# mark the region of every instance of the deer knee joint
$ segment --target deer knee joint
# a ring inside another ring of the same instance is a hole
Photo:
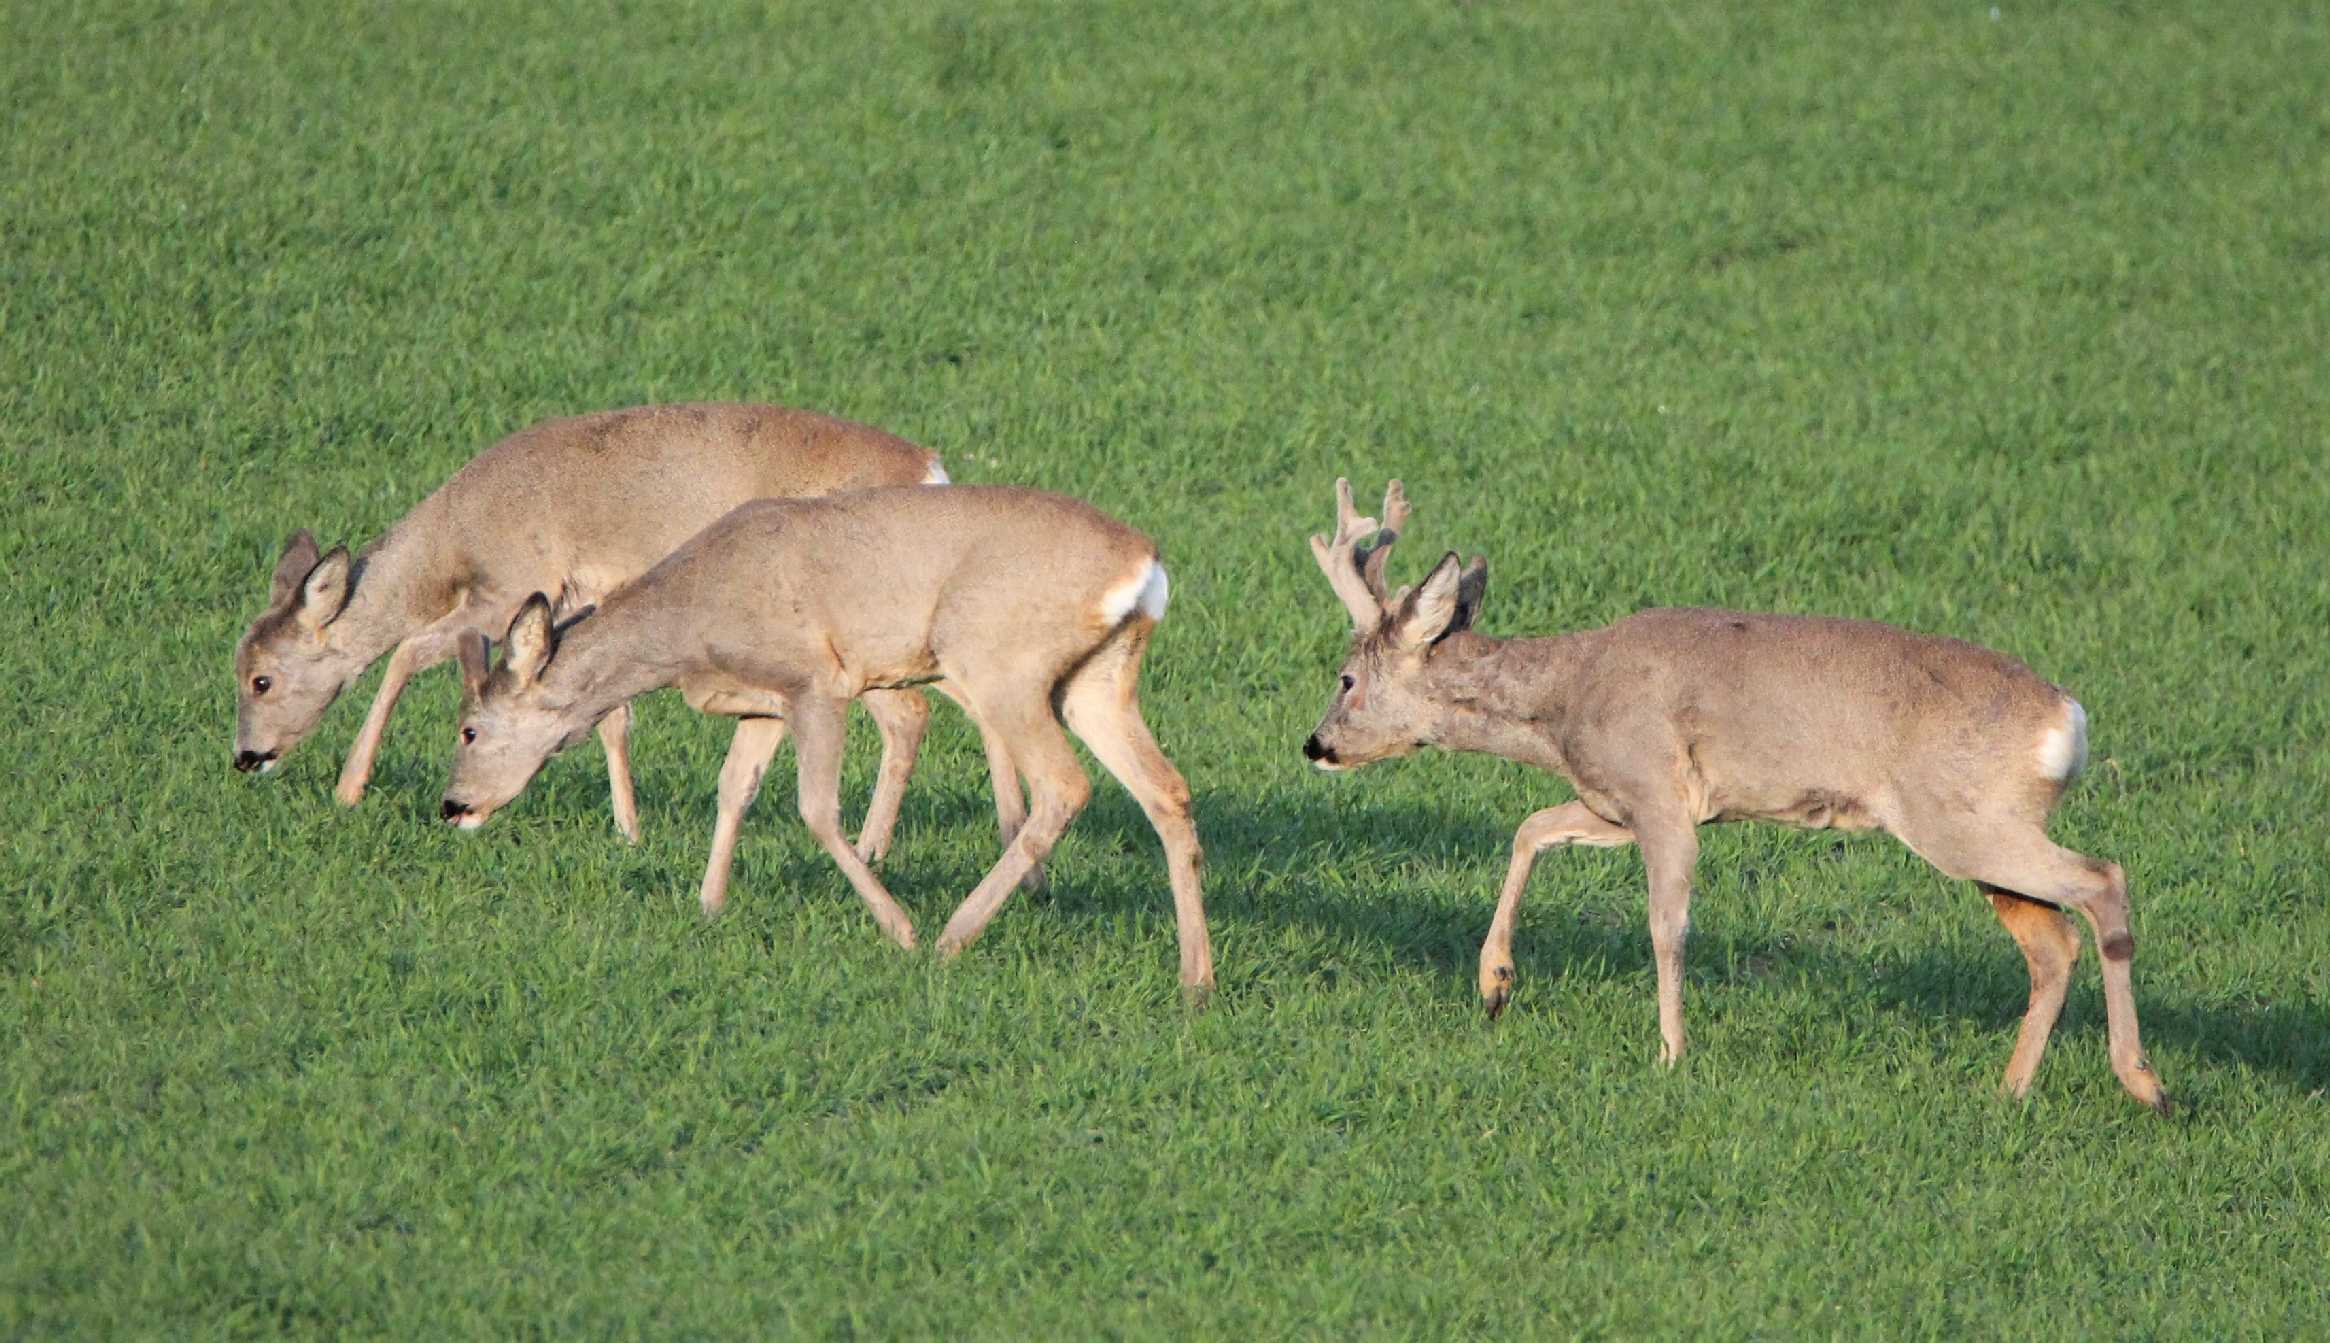
[[[1074,814],[1087,804],[1092,794],[1092,784],[1079,773],[1058,779],[1042,791],[1036,800],[1038,811],[1049,809],[1056,814]]]
[[[2103,939],[2100,947],[2101,955],[2107,960],[2117,962],[2126,962],[2132,959],[2134,945],[2132,935],[2123,930],[2111,934]]]
[[[804,796],[798,800],[798,811],[804,823],[814,836],[823,839],[840,831],[839,805],[837,798],[820,798]]]
[[[1171,815],[1185,820],[1191,817],[1193,806],[1192,794],[1184,781],[1176,779],[1162,784],[1158,790],[1158,799],[1161,809]]]

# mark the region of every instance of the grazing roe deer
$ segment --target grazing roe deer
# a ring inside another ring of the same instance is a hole
[[[971,943],[1089,799],[1090,784],[1061,728],[1061,718],[1138,801],[1164,845],[1178,926],[1182,985],[1200,997],[1214,980],[1199,884],[1201,854],[1185,780],[1156,746],[1135,694],[1143,652],[1166,606],[1167,578],[1151,541],[1076,499],[1010,486],[954,486],[944,490],[882,489],[809,500],[760,500],[738,508],[562,630],[539,595],[518,612],[501,665],[488,670],[474,648],[464,655],[470,696],[441,812],[447,821],[472,829],[519,794],[549,755],[578,739],[605,714],[645,691],[676,683],[692,703],[741,717],[720,782],[715,838],[699,898],[707,915],[721,909],[738,825],[788,724],[795,738],[800,816],[893,940],[912,948],[915,933],[905,913],[841,835],[837,792],[845,708],[855,696],[939,680],[1025,779],[1031,804],[1023,824],[1006,823],[1006,851],[949,920],[937,945],[949,956]]]
[[[1511,942],[1520,898],[1539,852],[1554,845],[1639,845],[1646,865],[1664,1063],[1683,1056],[1682,959],[1700,823],[1757,818],[1812,828],[1886,829],[1944,874],[1976,882],[2028,959],[2029,1005],[2003,1083],[2009,1094],[2025,1096],[2061,1008],[2080,942],[2064,908],[2086,917],[2101,949],[2111,1064],[2128,1093],[2165,1114],[2171,1105],[2142,1051],[2131,981],[2132,942],[2123,869],[2053,845],[2043,823],[2086,757],[2086,714],[2077,702],[2012,658],[1971,644],[1864,621],[1695,609],[1647,609],[1604,628],[1546,638],[1493,639],[1472,631],[1487,584],[1485,560],[1445,555],[1420,586],[1386,595],[1384,560],[1409,514],[1400,482],[1390,482],[1382,522],[1355,514],[1348,480],[1337,480],[1337,529],[1311,548],[1357,630],[1332,704],[1303,749],[1317,767],[1334,771],[1406,754],[1424,745],[1490,753],[1557,772],[1572,782],[1578,800],[1531,814],[1516,831],[1507,875],[1480,959],[1479,989],[1492,1018],[1506,1005],[1513,976]]]
[[[742,502],[764,496],[813,496],[875,486],[947,483],[936,454],[880,430],[819,414],[764,405],[707,403],[639,407],[551,420],[514,433],[481,453],[354,558],[343,546],[321,554],[306,530],[293,535],[274,572],[268,605],[237,647],[236,769],[267,771],[311,732],[342,690],[383,654],[394,653],[335,789],[340,803],[360,802],[392,709],[411,675],[455,656],[461,639],[500,633],[529,594],[548,593],[561,613],[581,609],[647,569],[691,536]],[[930,710],[921,693],[884,691],[865,700],[883,738],[883,763],[863,834],[866,853],[877,860],[885,849]],[[615,823],[634,842],[639,830],[627,752],[629,709],[619,705],[601,722]]]

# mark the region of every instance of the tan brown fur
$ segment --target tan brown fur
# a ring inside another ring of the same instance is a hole
[[[1699,609],[1648,609],[1603,628],[1547,638],[1494,639],[1471,631],[1486,587],[1485,562],[1446,555],[1418,588],[1386,594],[1382,558],[1409,513],[1397,481],[1386,496],[1386,529],[1354,512],[1347,482],[1338,481],[1338,530],[1312,549],[1356,625],[1335,701],[1304,748],[1320,768],[1342,769],[1432,746],[1491,753],[1560,773],[1574,785],[1577,801],[1535,813],[1522,824],[1481,961],[1479,987],[1492,1017],[1506,1004],[1513,976],[1510,944],[1520,898],[1538,852],[1564,843],[1640,846],[1648,875],[1664,1062],[1684,1055],[1681,968],[1699,824],[1756,818],[1812,828],[1886,829],[1947,875],[1980,883],[2029,961],[2033,995],[2004,1084],[2016,1096],[2026,1092],[2061,1003],[2078,944],[2059,910],[2078,910],[2101,946],[2112,1065],[2130,1094],[2165,1111],[2168,1101],[2141,1050],[2130,976],[2125,879],[2118,866],[2055,847],[2043,827],[2084,752],[2085,714],[2071,698],[2012,658],[1972,644],[1865,621]],[[1389,533],[1369,551],[1361,543],[1380,530]]]
[[[843,710],[860,695],[942,681],[986,736],[1006,837],[1005,854],[949,920],[938,946],[950,955],[973,941],[1013,889],[1041,863],[1091,791],[1062,727],[1063,719],[1142,805],[1165,847],[1180,936],[1182,981],[1193,994],[1211,988],[1212,966],[1199,889],[1200,852],[1185,782],[1157,748],[1138,710],[1137,681],[1142,652],[1163,608],[1164,578],[1153,545],[1141,534],[1078,500],[1014,487],[858,491],[815,500],[757,500],[726,515],[560,635],[543,603],[520,611],[503,664],[484,679],[466,721],[442,808],[448,820],[475,827],[518,794],[547,757],[614,708],[649,689],[676,684],[693,704],[782,706],[784,721],[744,717],[721,776],[719,819],[700,897],[707,914],[721,909],[738,826],[780,738],[789,730],[795,739],[800,814],[891,938],[912,947],[913,925],[865,863],[841,840],[837,791]],[[1024,815],[1008,814],[1022,780],[1028,792]],[[1111,606],[1129,590],[1140,600]]]
[[[278,566],[267,606],[236,650],[238,768],[269,767],[306,737],[341,690],[384,654],[390,664],[334,791],[346,806],[361,801],[393,706],[411,675],[454,656],[462,638],[499,635],[531,593],[546,593],[562,616],[587,606],[644,571],[702,528],[748,499],[922,483],[938,467],[934,453],[880,430],[815,413],[758,404],[651,405],[553,420],[520,430],[479,454],[361,553],[319,552],[304,531],[294,536]],[[628,838],[638,835],[627,759],[628,709],[618,707],[602,723],[617,823]],[[340,575],[341,594],[330,610],[303,595],[303,584],[319,573]],[[912,760],[908,742],[885,735],[885,752]],[[914,710],[900,706],[888,720],[910,721]],[[884,832],[867,836],[874,852],[888,841]]]

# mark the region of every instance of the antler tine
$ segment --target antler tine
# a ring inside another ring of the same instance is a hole
[[[1353,493],[1347,478],[1339,477],[1337,481],[1338,521],[1336,539],[1337,545],[1352,545],[1380,528],[1380,524],[1375,518],[1358,516],[1353,500]]]
[[[1380,529],[1376,519],[1357,515],[1348,478],[1337,478],[1337,523],[1332,540],[1315,535],[1309,539],[1315,558],[1358,628],[1369,628],[1380,618],[1382,609],[1378,596],[1360,570],[1363,557],[1357,548],[1360,540]]]
[[[1401,480],[1394,479],[1388,483],[1384,501],[1382,539],[1358,551],[1355,556],[1360,565],[1363,578],[1380,606],[1387,605],[1384,573],[1389,549],[1406,527],[1410,511]]]

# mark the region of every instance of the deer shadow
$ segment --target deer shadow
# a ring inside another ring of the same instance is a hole
[[[1935,949],[1879,960],[1816,928],[1747,932],[1701,928],[1692,933],[1686,973],[1692,986],[1753,988],[1766,982],[1801,986],[1846,1010],[1878,1009],[1911,1017],[1966,1021],[1998,1034],[2000,1066],[2025,1008],[2029,984],[2022,956],[2002,928],[1993,954]],[[1325,845],[1346,861],[1375,847],[1374,862],[1393,873],[1405,858],[1442,861],[1448,851],[1485,855],[1501,875],[1512,826],[1475,808],[1335,798],[1334,790],[1279,789],[1236,799],[1234,818],[1199,803],[1199,826],[1216,870],[1316,853]],[[1425,911],[1402,907],[1395,876],[1371,893],[1342,884],[1311,886],[1295,899],[1254,899],[1234,887],[1209,881],[1208,908],[1215,921],[1294,925],[1377,943],[1385,955],[1449,977],[1453,991],[1473,997],[1478,954],[1496,894],[1496,875],[1483,886],[1477,914],[1450,928],[1443,905]],[[2144,987],[2139,967],[2138,1010],[2147,1045],[2203,1058],[2232,1061],[2310,1093],[2330,1086],[2330,1010],[2310,1001],[2203,1004]],[[1606,907],[1558,909],[1557,881],[1542,863],[1514,955],[1524,982],[1562,977],[1626,982],[1651,1003],[1654,966],[1644,906],[1614,919]],[[1129,799],[1097,799],[1077,824],[1122,847],[1156,849],[1145,819]],[[1112,876],[1068,899],[1087,904],[1096,916],[1160,901],[1162,870],[1152,888],[1135,874]],[[2102,1029],[2103,1005],[2090,942],[2058,1030]],[[1939,893],[1973,895],[1971,887],[1931,873]],[[1419,853],[1407,837],[1432,834],[1432,853]],[[1630,861],[1632,883],[1642,881],[1638,856]]]
[[[1293,926],[1373,946],[1388,959],[1424,966],[1469,999],[1498,878],[1486,877],[1476,915],[1451,922],[1443,906],[1402,901],[1398,870],[1404,863],[1478,855],[1500,870],[1520,815],[1270,779],[1252,790],[1199,796],[1196,817],[1208,861],[1207,906],[1211,923]],[[1795,983],[1847,1009],[1967,1021],[1999,1035],[2002,1061],[2029,985],[2021,958],[2002,929],[1995,955],[1932,950],[1880,962],[1808,929],[1745,933],[1702,926],[1692,934],[1686,972],[1693,987]],[[2200,1057],[2235,1061],[2309,1092],[2330,1087],[2330,1011],[2307,1001],[2208,1006],[2145,988],[2139,958],[2139,1012],[2147,1043]],[[959,899],[983,876],[997,849],[992,799],[970,780],[918,775],[908,794],[884,879],[902,899],[927,909]],[[1014,899],[1043,901],[1052,917],[1100,920],[1143,909],[1169,918],[1162,849],[1138,805],[1095,773],[1095,795],[1061,840],[1062,851],[1096,845],[1155,862],[1081,864],[1076,887]],[[1542,864],[1514,954],[1523,983],[1584,977],[1633,985],[1650,1001],[1653,965],[1645,913],[1613,919],[1606,909],[1560,911],[1557,879]],[[848,900],[850,889],[827,857],[800,835],[780,849],[752,844],[753,881]],[[1305,884],[1297,895],[1259,896],[1220,875],[1261,866],[1282,870],[1322,857],[1380,872],[1372,887],[1341,880]],[[641,787],[641,821],[657,833],[710,837],[715,792],[708,781],[676,793]],[[603,827],[607,810],[606,773],[592,761],[561,786],[561,808]],[[788,768],[777,766],[747,820],[747,832],[797,824]],[[2089,945],[2058,1032],[2101,1026],[2103,1013]],[[379,781],[398,792],[423,792],[432,818],[441,773],[415,760],[385,766]],[[854,826],[871,776],[845,782],[845,808]]]

